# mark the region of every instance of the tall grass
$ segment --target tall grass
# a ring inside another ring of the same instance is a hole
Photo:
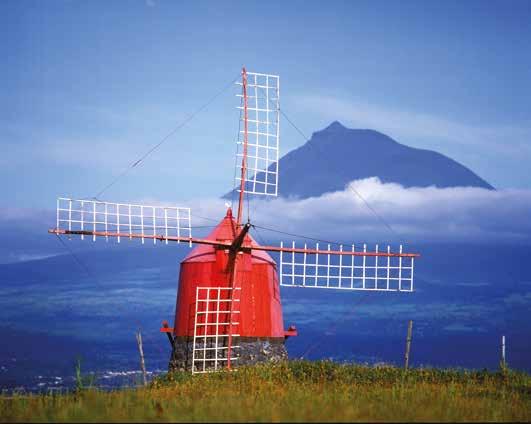
[[[104,392],[93,389],[87,389],[64,395],[35,395],[27,397],[0,397],[0,421],[89,421],[93,422],[126,421],[448,421],[531,421],[531,377],[527,374],[508,370],[501,372],[444,370],[436,369],[411,369],[407,372],[393,367],[374,368],[354,365],[342,365],[327,361],[291,361],[283,363],[241,368],[237,371],[193,376],[186,373],[167,374],[156,379],[146,388]]]

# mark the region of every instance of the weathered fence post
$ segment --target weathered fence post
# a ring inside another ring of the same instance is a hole
[[[137,342],[140,354],[140,362],[141,368],[143,375],[143,381],[145,387],[147,384],[147,380],[145,364],[144,357],[142,342],[142,338],[139,330],[136,334],[136,336]]]
[[[409,320],[408,326],[408,330],[406,342],[405,361],[405,369],[407,370],[409,365],[410,345],[411,347],[412,331],[413,321]]]
[[[502,344],[501,348],[502,358],[502,365],[505,369],[506,365],[506,342],[505,335],[503,335],[502,338]]]

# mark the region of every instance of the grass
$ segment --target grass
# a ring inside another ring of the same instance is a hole
[[[95,389],[79,389],[69,394],[0,397],[0,421],[12,422],[85,421],[93,422],[132,421],[402,421],[531,421],[531,378],[530,374],[503,369],[499,372],[428,369],[412,369],[407,372],[393,367],[373,367],[339,364],[328,361],[289,361],[289,362],[242,368],[237,371],[194,376],[183,373],[168,374],[153,380],[148,388],[119,390],[106,392]]]

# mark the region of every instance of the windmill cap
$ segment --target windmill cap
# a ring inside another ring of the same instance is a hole
[[[231,243],[235,239],[237,232],[236,223],[232,214],[232,210],[229,206],[225,217],[221,221],[211,232],[206,238],[208,240]],[[196,246],[185,258],[181,263],[196,262],[216,262],[216,250],[215,246],[202,244]],[[275,262],[267,252],[259,250],[252,250],[252,263],[262,263],[266,262],[276,266]],[[245,237],[244,245],[252,247],[259,245],[248,232]]]

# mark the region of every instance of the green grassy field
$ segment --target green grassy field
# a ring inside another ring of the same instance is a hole
[[[82,389],[69,394],[0,397],[0,422],[22,421],[85,421],[98,422],[121,421],[524,421],[531,422],[531,376],[525,373],[510,371],[499,372],[428,369],[411,369],[406,373],[399,368],[344,365],[328,362],[290,361],[286,363],[242,368],[237,371],[203,375],[177,374],[163,376],[153,381],[149,387],[140,389],[128,389],[106,392],[93,389]]]

